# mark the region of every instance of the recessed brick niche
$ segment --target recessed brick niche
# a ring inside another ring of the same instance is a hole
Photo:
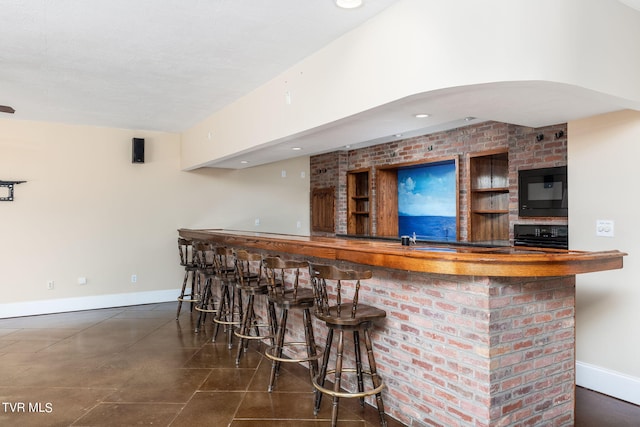
[[[459,197],[460,241],[467,241],[467,221],[468,191],[466,187],[468,167],[466,154],[499,149],[508,149],[510,198],[509,209],[510,237],[513,238],[513,223],[543,223],[566,224],[568,220],[556,218],[528,219],[524,220],[518,217],[517,183],[519,169],[527,169],[563,166],[567,165],[567,125],[562,124],[541,128],[531,128],[496,122],[486,122],[443,132],[401,140],[360,149],[338,151],[310,157],[310,190],[333,188],[335,198],[334,217],[334,231],[312,231],[313,235],[347,234],[347,198],[346,191],[348,171],[371,168],[371,208],[372,234],[376,236],[375,210],[378,202],[376,198],[376,175],[377,169],[405,163],[420,162],[455,155],[459,157]],[[541,134],[543,138],[538,140]]]

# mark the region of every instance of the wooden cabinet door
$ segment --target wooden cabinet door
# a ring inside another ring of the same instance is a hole
[[[311,201],[311,231],[320,232],[326,232],[335,233],[335,189],[333,187],[312,190]]]

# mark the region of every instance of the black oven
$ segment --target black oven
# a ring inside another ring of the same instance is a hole
[[[514,224],[514,245],[519,246],[538,247],[547,248],[568,249],[568,225],[552,225]]]

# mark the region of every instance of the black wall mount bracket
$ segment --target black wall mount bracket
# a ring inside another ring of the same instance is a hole
[[[10,181],[0,180],[0,201],[13,201],[14,185],[19,184],[26,182],[27,181]],[[6,192],[1,189],[7,188]]]

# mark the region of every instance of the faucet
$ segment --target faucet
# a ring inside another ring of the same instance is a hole
[[[416,242],[416,235],[415,230],[412,234],[412,237],[410,237],[410,244],[414,244],[415,246]]]

